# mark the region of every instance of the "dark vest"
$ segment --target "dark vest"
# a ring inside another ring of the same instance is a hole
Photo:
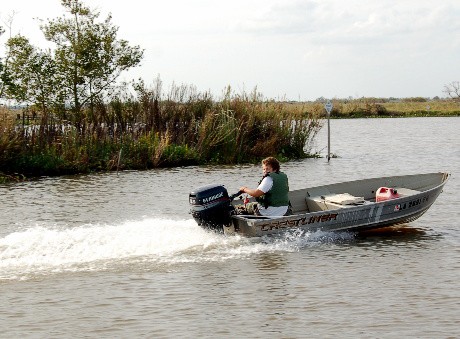
[[[289,199],[288,194],[289,190],[288,179],[286,174],[282,172],[278,172],[276,173],[271,173],[267,174],[273,179],[273,185],[271,189],[262,196],[256,199],[259,203],[265,206],[266,209],[269,206],[279,207],[280,206],[289,206]]]

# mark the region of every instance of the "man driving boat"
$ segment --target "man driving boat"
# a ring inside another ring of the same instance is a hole
[[[240,187],[240,191],[256,198],[256,202],[246,204],[246,213],[264,216],[281,216],[290,214],[289,201],[288,193],[289,189],[288,178],[286,174],[280,171],[280,163],[275,157],[269,157],[262,160],[262,165],[263,177],[256,189],[252,189],[245,186]]]

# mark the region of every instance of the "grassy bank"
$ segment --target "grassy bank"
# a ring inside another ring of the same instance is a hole
[[[254,163],[267,156],[274,155],[282,160],[297,159],[315,155],[310,153],[310,143],[320,128],[325,115],[324,101],[299,103],[267,100],[258,92],[235,94],[229,89],[217,100],[207,92],[200,93],[192,86],[173,86],[167,94],[161,93],[160,85],[151,90],[139,85],[135,96],[124,94],[106,104],[101,103],[76,116],[67,111],[57,110],[45,116],[33,107],[17,110],[0,107],[0,182],[17,181],[32,177],[132,169],[136,170],[163,167],[210,164]],[[460,116],[460,103],[452,100],[429,100],[421,98],[392,99],[362,98],[350,100],[333,100],[332,118],[442,116]]]
[[[414,98],[397,99],[385,98],[362,98],[358,99],[335,99],[330,101],[333,103],[333,109],[331,113],[331,118],[351,118],[374,117],[410,117],[433,116],[460,116],[460,102],[449,99],[436,99]],[[322,101],[304,103],[303,105],[306,110],[321,116],[325,116],[324,104]],[[297,103],[290,103],[295,106]]]
[[[13,111],[4,109],[0,113],[0,173],[3,181],[19,180],[32,177],[131,169],[135,170],[162,167],[208,164],[230,164],[256,162],[269,155],[276,156],[283,160],[303,158],[309,156],[309,143],[321,127],[321,122],[302,105],[291,106],[281,102],[265,101],[259,93],[234,94],[229,90],[217,101],[208,93],[199,93],[191,86],[172,87],[168,95],[161,95],[157,91],[139,88],[136,97],[117,98],[106,104],[100,104],[76,117],[65,111],[56,111],[45,116],[37,112],[34,120],[29,113],[35,111],[32,106],[25,111]]]

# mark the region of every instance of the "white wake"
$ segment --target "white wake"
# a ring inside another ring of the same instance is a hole
[[[237,258],[244,258],[258,253],[284,251],[297,251],[315,243],[338,239],[344,235],[334,235],[317,232],[313,234],[293,232],[274,238],[250,239],[239,237],[228,237],[203,230],[192,219],[184,220],[174,220],[157,218],[138,221],[129,221],[116,225],[87,225],[71,228],[59,228],[36,226],[10,234],[0,239],[0,280],[24,279],[32,275],[65,272],[104,270],[119,265],[142,262],[153,265],[171,265],[188,262],[222,261]]]

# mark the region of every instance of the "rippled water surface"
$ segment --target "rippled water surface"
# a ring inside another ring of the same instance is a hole
[[[363,234],[314,232],[303,234],[295,230],[277,237],[251,239],[210,234],[199,228],[188,213],[188,194],[191,189],[205,184],[223,183],[232,194],[242,185],[255,186],[260,176],[259,166],[192,167],[134,172],[126,172],[42,179],[32,182],[0,186],[0,337],[72,338],[79,337],[284,337],[449,338],[460,337],[458,322],[460,315],[460,192],[459,174],[460,164],[460,118],[410,118],[402,119],[331,120],[331,151],[338,156],[329,163],[324,159],[310,159],[282,164],[294,189],[315,185],[380,176],[446,171],[452,175],[443,192],[428,212],[418,220],[401,228]],[[314,149],[326,155],[327,133],[326,126],[315,140]]]

